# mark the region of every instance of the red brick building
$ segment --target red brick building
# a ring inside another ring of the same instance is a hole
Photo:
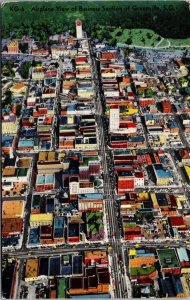
[[[163,113],[171,113],[172,111],[172,105],[170,101],[169,100],[165,100],[161,102],[162,106],[162,109]]]

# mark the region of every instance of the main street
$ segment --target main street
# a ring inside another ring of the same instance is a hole
[[[94,55],[90,41],[89,42],[89,46],[92,63],[93,72],[94,76],[96,97],[96,117],[99,130],[99,138],[100,142],[99,145],[99,149],[101,152],[102,166],[104,173],[104,189],[105,209],[107,213],[108,232],[108,236],[110,243],[111,248],[110,255],[112,258],[112,263],[114,278],[114,282],[113,284],[115,297],[120,298],[124,297],[126,290],[126,284],[122,273],[120,269],[119,262],[121,258],[121,251],[122,247],[120,237],[120,232],[119,228],[116,214],[115,209],[115,194],[111,184],[112,180],[110,174],[109,163],[107,153],[107,147],[105,139],[106,135],[102,115],[104,115],[101,100],[102,91],[101,89],[100,74],[98,74],[97,63],[95,59]]]

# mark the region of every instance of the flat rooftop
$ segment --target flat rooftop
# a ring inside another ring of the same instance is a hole
[[[34,140],[20,140],[18,144],[18,147],[33,147],[34,145]]]
[[[163,268],[169,268],[180,267],[175,250],[173,249],[165,249],[163,250],[157,250],[159,260],[162,267]]]
[[[13,142],[14,140],[14,136],[2,136],[2,147],[12,147]]]
[[[27,259],[26,265],[25,276],[27,278],[33,277],[37,277],[38,275],[38,258],[34,259]]]
[[[9,201],[3,201],[2,208],[2,219],[11,218],[23,218],[24,208],[24,200],[13,200]]]
[[[19,160],[17,162],[17,166],[20,168],[29,168],[30,167],[31,159],[32,158],[19,158]]]
[[[39,222],[44,221],[46,222],[51,221],[52,223],[53,219],[53,214],[51,213],[44,214],[42,213],[40,214],[31,214],[30,217],[30,222]]]
[[[107,255],[106,251],[96,250],[94,251],[85,251],[85,258],[88,259],[86,258],[93,259],[100,259],[107,258]]]
[[[55,176],[53,175],[55,174],[45,174],[47,175],[42,174],[38,174],[37,177],[36,184],[41,185],[46,184],[50,184],[54,183]]]
[[[21,218],[7,218],[2,220],[2,235],[9,233],[21,233],[22,229],[22,226],[23,222]]]
[[[39,156],[38,160],[41,161],[50,161],[55,160],[55,152],[51,151],[49,152],[45,151],[43,152],[39,152]]]

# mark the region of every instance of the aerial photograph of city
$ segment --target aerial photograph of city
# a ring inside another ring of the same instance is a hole
[[[1,6],[2,23],[1,42],[1,238],[1,299],[47,299],[158,298],[190,298],[190,0],[124,1],[67,1],[32,1],[4,2]]]

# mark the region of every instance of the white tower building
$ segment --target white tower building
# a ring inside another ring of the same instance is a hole
[[[76,36],[78,39],[83,38],[82,22],[83,21],[77,20],[76,22]]]
[[[119,128],[119,108],[110,108],[110,119],[109,128],[110,132],[115,131],[113,130],[118,130]]]

